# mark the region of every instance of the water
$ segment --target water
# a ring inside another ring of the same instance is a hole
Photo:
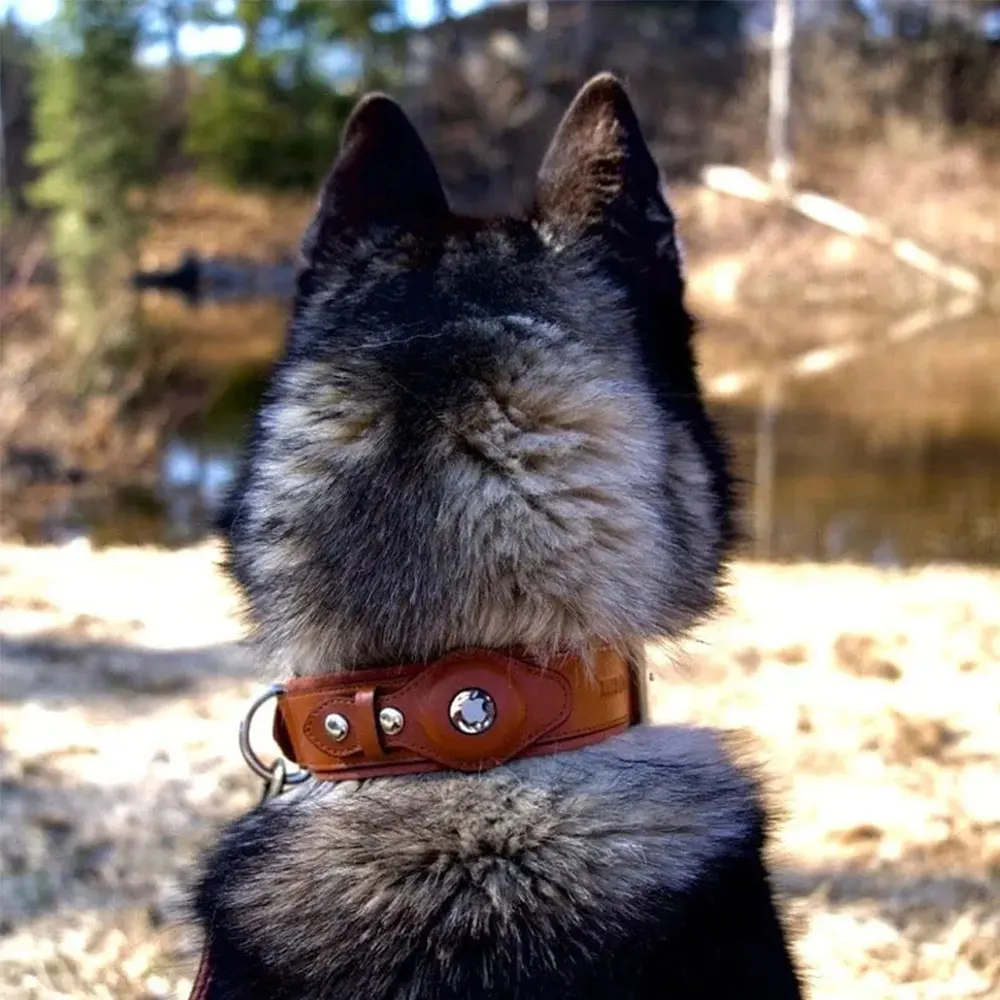
[[[769,378],[746,394],[710,400],[710,407],[730,440],[742,486],[746,555],[779,560],[850,561],[897,567],[944,561],[1000,566],[1000,325],[996,316],[977,315],[934,328],[906,343],[880,343],[878,337],[839,368],[806,378]],[[269,359],[281,339],[282,309],[261,313],[256,303],[234,303],[186,311],[195,364],[210,366],[216,385],[210,405],[187,421],[165,448],[153,483],[53,508],[37,537],[63,538],[86,533],[98,544],[148,542],[174,546],[205,538],[213,515],[233,475],[246,424],[263,387]],[[740,329],[714,329],[710,323],[700,337],[706,382],[730,366]],[[232,331],[250,329],[257,345],[249,362]]]

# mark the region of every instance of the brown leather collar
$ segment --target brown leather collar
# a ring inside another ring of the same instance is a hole
[[[524,657],[484,650],[453,652],[432,663],[294,679],[284,685],[275,715],[274,737],[284,754],[319,780],[344,780],[448,770],[479,772],[514,759],[570,750],[611,737],[640,721],[637,681],[626,660],[611,650],[600,649],[587,664],[577,656],[561,655],[542,665]]]

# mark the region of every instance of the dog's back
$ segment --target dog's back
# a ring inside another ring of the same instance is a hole
[[[536,206],[525,219],[473,220],[452,215],[426,150],[399,109],[385,98],[371,98],[356,111],[308,234],[289,340],[260,413],[225,523],[233,572],[245,592],[263,655],[277,678],[427,661],[461,648],[522,649],[535,658],[612,646],[639,662],[648,639],[682,633],[713,607],[731,530],[726,464],[699,395],[673,219],[628,99],[614,79],[600,76],[583,90],[566,116],[541,170]],[[211,859],[199,891],[198,910],[211,944],[211,998],[381,998],[796,997],[799,991],[761,861],[765,822],[753,784],[706,731],[640,726],[598,745],[467,775],[448,773],[322,784],[277,799],[231,827]]]

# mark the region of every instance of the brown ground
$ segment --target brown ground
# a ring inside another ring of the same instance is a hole
[[[905,574],[846,567],[741,565],[735,571],[730,612],[679,651],[657,650],[653,697],[660,719],[695,719],[754,732],[789,816],[779,833],[776,857],[817,999],[835,998],[933,1000],[1000,996],[1000,574],[943,568]],[[85,542],[46,550],[0,545],[0,575],[3,581],[2,789],[0,991],[7,998],[158,997],[187,989],[193,967],[192,942],[172,924],[193,860],[221,822],[250,807],[256,789],[237,752],[235,728],[256,683],[248,656],[237,645],[241,632],[233,595],[214,567],[217,551],[211,546],[170,553],[148,549],[91,550]]]

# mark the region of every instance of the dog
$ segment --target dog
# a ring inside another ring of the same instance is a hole
[[[569,656],[589,671],[600,648],[641,670],[643,649],[652,638],[681,636],[714,609],[734,534],[732,489],[724,447],[706,413],[697,375],[675,218],[626,90],[604,73],[583,87],[565,114],[539,170],[534,205],[520,217],[479,219],[453,214],[431,157],[401,108],[384,95],[369,95],[354,109],[305,238],[285,349],[275,366],[221,522],[229,569],[244,595],[261,659],[278,682],[357,684],[394,664],[447,664],[456,650],[519,651],[534,684],[545,684],[546,665]],[[755,776],[707,729],[638,724],[584,746],[476,766],[339,781],[317,781],[267,802],[226,830],[205,862],[194,904],[206,943],[201,995],[212,1000],[465,1000],[798,998],[803,992],[764,859],[769,820]],[[343,739],[349,720],[327,713],[327,737]]]

